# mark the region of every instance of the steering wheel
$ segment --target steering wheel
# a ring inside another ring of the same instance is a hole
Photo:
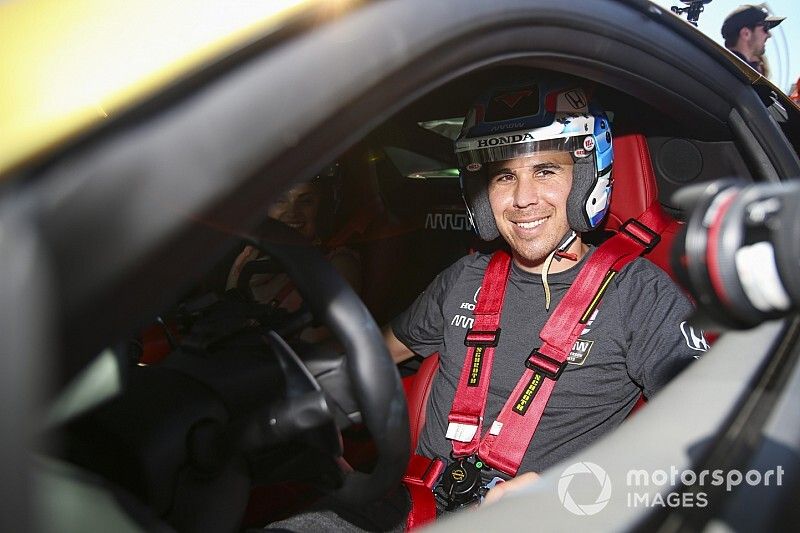
[[[296,232],[277,221],[269,221],[262,229],[270,240],[251,239],[251,243],[280,262],[315,317],[322,321],[342,344],[345,352],[347,373],[355,400],[360,408],[362,420],[372,436],[377,450],[377,460],[371,474],[353,472],[346,477],[343,485],[335,494],[338,499],[355,504],[370,501],[387,493],[401,478],[409,458],[409,428],[407,408],[398,373],[385,345],[381,332],[361,300],[316,247],[310,245]]]
[[[153,366],[132,366],[126,374],[124,391],[56,428],[65,459],[98,477],[121,501],[138,503],[130,516],[155,516],[181,531],[230,531],[237,527],[245,508],[260,457],[287,445],[293,453],[297,444],[309,446],[324,475],[331,474],[337,487],[342,473],[335,460],[341,452],[341,431],[357,412],[371,435],[378,453],[371,473],[348,472],[332,496],[346,503],[359,505],[383,496],[398,484],[410,457],[407,407],[396,368],[389,356],[378,327],[360,299],[317,248],[304,241],[298,233],[275,220],[266,227],[269,240],[250,240],[282,265],[316,318],[326,325],[343,346],[345,354],[322,347],[301,359],[277,332],[254,325],[236,301],[216,312],[239,326],[220,335],[213,327],[193,329],[167,358]],[[270,475],[286,465],[268,465]]]

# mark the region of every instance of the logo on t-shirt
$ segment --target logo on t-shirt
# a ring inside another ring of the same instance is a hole
[[[465,314],[455,314],[451,320],[450,325],[461,327],[465,329],[469,329],[473,327],[474,322],[474,318]],[[462,302],[459,308],[469,311],[474,311],[475,307],[477,303],[478,295],[481,289],[480,285],[475,292],[473,299],[473,303],[469,302]]]
[[[567,358],[567,363],[577,365],[583,365],[590,352],[594,342],[593,340],[579,339],[578,338],[575,343]]]
[[[567,359],[567,363],[577,365],[583,365],[591,350],[594,343],[593,340],[578,338],[574,344],[572,349],[569,354]],[[581,331],[581,335],[586,335],[591,331],[591,327],[594,321],[596,320],[599,308],[593,311],[589,318],[585,323],[585,328]]]

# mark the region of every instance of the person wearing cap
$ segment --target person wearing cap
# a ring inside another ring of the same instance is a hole
[[[771,37],[770,30],[782,22],[786,17],[771,16],[765,7],[754,5],[742,5],[729,14],[722,25],[721,32],[725,41],[724,46],[762,75],[767,75],[764,63],[766,41]]]

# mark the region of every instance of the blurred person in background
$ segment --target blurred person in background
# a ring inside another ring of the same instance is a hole
[[[765,43],[771,37],[770,30],[782,22],[786,17],[770,16],[766,8],[760,5],[741,5],[727,16],[723,24],[721,30],[727,48],[738,57],[764,76],[768,76],[768,68],[765,56]]]
[[[267,216],[284,224],[295,230],[316,247],[320,248],[334,267],[356,292],[361,293],[361,263],[358,254],[347,246],[333,245],[326,239],[332,233],[333,215],[336,209],[337,195],[338,165],[331,165],[310,181],[297,184],[285,191],[267,207]],[[283,272],[254,274],[245,288],[239,286],[239,279],[245,265],[263,257],[254,246],[246,245],[236,258],[227,277],[226,290],[237,289],[249,291],[254,301],[290,312],[298,311],[304,301],[287,275]],[[307,328],[300,335],[301,339],[310,342],[318,341],[329,336],[325,328]]]

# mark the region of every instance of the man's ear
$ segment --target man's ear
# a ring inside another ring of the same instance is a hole
[[[739,39],[741,39],[748,40],[751,36],[753,30],[747,27],[742,27],[739,31]]]

